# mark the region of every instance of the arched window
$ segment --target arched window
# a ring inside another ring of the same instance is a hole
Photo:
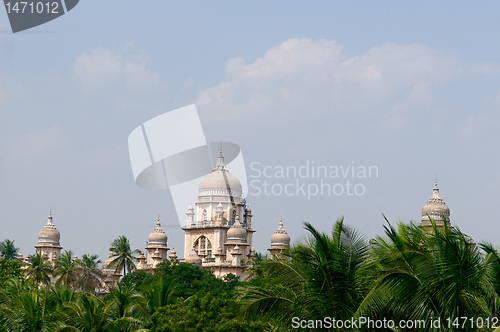
[[[207,221],[207,212],[205,208],[203,211],[203,221]]]
[[[194,248],[198,255],[202,256],[211,257],[212,249],[211,251],[212,247],[210,240],[204,236],[200,236],[194,244]]]
[[[232,219],[233,223],[236,219],[236,212],[237,211],[233,210]]]

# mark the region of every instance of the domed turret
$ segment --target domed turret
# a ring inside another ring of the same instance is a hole
[[[450,214],[450,210],[443,200],[440,196],[439,191],[437,184],[437,178],[436,178],[432,196],[427,203],[422,209],[422,216],[421,227],[432,227],[432,223],[430,221],[431,217],[435,222],[438,227],[443,227],[445,218],[448,226],[451,226],[449,219]]]
[[[268,249],[271,254],[271,259],[275,256],[279,256],[282,252],[284,250],[289,246],[290,242],[290,237],[284,229],[283,226],[282,218],[280,215],[280,220],[278,228],[275,233],[271,236],[271,247]]]
[[[114,266],[111,266],[111,264],[114,259],[112,256],[113,254],[111,251],[110,254],[108,258],[102,263],[102,266],[103,270],[108,269],[113,269],[114,271]]]
[[[229,229],[227,232],[227,235],[228,243],[235,242],[246,242],[247,232],[242,226],[240,222],[238,217],[236,217],[236,219],[234,223]]]
[[[185,260],[186,263],[188,263],[199,266],[201,267],[202,263],[202,261],[200,257],[197,254],[194,248],[192,248],[194,249],[190,252]]]
[[[149,245],[167,245],[167,240],[168,238],[165,232],[162,230],[159,218],[159,214],[155,229],[151,232],[148,238]]]
[[[271,246],[278,246],[282,245],[287,246],[290,244],[290,237],[284,229],[283,227],[282,216],[280,216],[280,219],[279,226],[275,233],[272,235],[271,240]]]
[[[35,247],[38,253],[40,253],[46,257],[50,261],[53,267],[56,260],[59,258],[62,247],[60,245],[60,234],[53,224],[51,211],[50,210],[47,222],[43,228],[38,235],[38,242]]]
[[[222,154],[222,144],[220,148],[220,153],[218,157],[217,162],[215,167],[210,174],[206,175],[200,182],[199,187],[199,194],[211,194],[209,193],[228,194],[238,196],[242,196],[242,187],[240,181],[233,175],[228,171],[224,163],[224,158]]]
[[[169,255],[170,260],[175,260],[179,257],[177,257],[175,248],[174,247],[171,251],[170,256]]]
[[[53,223],[52,218],[51,211],[50,211],[47,222],[41,231],[39,232],[38,237],[38,244],[50,244],[59,246],[60,242],[60,233],[55,227]]]

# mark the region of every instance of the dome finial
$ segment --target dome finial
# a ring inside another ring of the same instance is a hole
[[[225,170],[224,157],[223,158],[222,147],[222,139],[220,142],[220,151],[219,156],[218,156],[216,165],[214,170]]]
[[[437,188],[437,174],[435,177],[435,188]]]
[[[51,214],[51,209],[50,207],[49,214],[45,228],[46,227],[54,227],[53,224],[52,218],[53,220],[53,218]]]

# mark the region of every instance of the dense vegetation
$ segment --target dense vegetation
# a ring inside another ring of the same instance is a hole
[[[478,244],[455,228],[434,229],[430,232],[412,224],[385,225],[385,234],[368,242],[355,230],[340,220],[334,223],[331,234],[321,233],[307,222],[304,227],[309,235],[307,241],[293,245],[279,257],[272,259],[258,254],[244,282],[229,274],[225,280],[216,279],[210,272],[185,263],[163,261],[153,274],[134,270],[134,254],[124,236],[112,242],[112,255],[116,268],[128,272],[113,291],[102,294],[98,256],[85,255],[80,259],[74,259],[70,251],[63,253],[52,269],[43,256],[32,255],[28,264],[19,262],[13,241],[6,240],[0,243],[0,331],[159,331],[288,331],[297,326],[299,330],[318,331],[323,330],[384,331],[495,331],[494,317],[500,316],[500,254],[488,243]],[[329,327],[324,317],[345,321],[368,317],[372,320],[393,320],[397,326],[376,327],[365,325],[350,329]],[[399,329],[398,321],[423,320],[426,326]],[[440,328],[430,327],[432,321],[440,321]],[[57,276],[55,284],[50,283],[50,276]]]

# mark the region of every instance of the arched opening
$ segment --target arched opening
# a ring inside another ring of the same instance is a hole
[[[194,244],[194,248],[197,254],[201,257],[211,258],[212,256],[212,245],[209,239],[204,236],[202,236],[198,238]]]

